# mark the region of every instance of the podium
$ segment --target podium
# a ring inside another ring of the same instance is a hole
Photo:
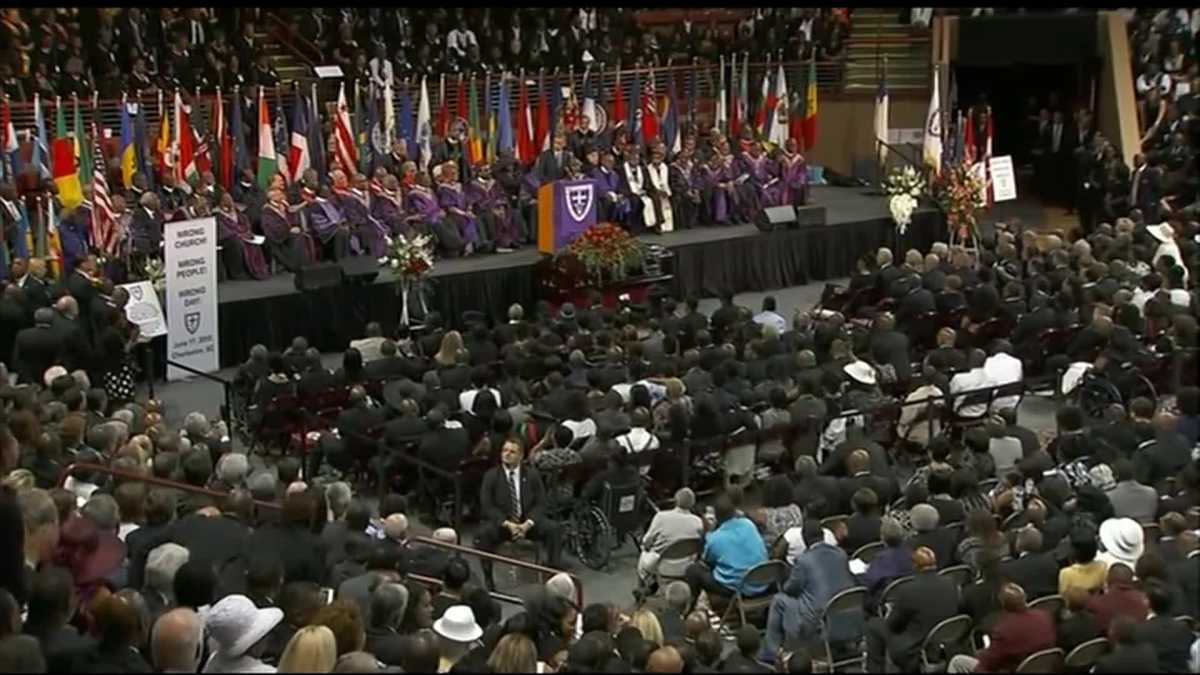
[[[538,230],[538,251],[553,254],[567,246],[578,236],[597,222],[597,194],[595,182],[588,179],[551,181],[538,189],[537,206]]]

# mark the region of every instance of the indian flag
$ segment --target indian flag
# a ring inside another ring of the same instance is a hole
[[[260,87],[258,101],[259,114],[258,167],[257,178],[260,188],[266,189],[272,176],[277,172],[278,161],[276,152],[270,115],[262,87]]]

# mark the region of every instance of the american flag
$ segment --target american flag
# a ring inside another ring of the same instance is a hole
[[[116,225],[112,210],[107,181],[107,163],[100,140],[101,135],[93,121],[93,138],[96,145],[95,154],[98,165],[93,174],[93,207],[90,237],[93,243],[93,247],[108,255],[114,254],[116,249]]]

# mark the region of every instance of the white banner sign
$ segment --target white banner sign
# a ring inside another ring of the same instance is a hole
[[[994,202],[1013,200],[1017,199],[1017,188],[1014,168],[1011,156],[991,157],[989,163],[993,192]]]
[[[211,217],[165,224],[164,235],[168,338],[167,359],[203,372],[211,372],[219,370],[216,229],[215,219]],[[189,373],[168,365],[168,380],[173,381],[190,377]]]
[[[129,300],[124,308],[128,320],[139,327],[139,338],[144,340],[168,334],[166,323],[158,296],[149,280],[119,285],[129,293]]]

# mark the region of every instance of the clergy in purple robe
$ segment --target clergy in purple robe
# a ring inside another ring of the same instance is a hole
[[[737,200],[738,219],[743,222],[752,222],[764,205],[766,196],[764,191],[771,179],[767,166],[768,160],[762,153],[761,143],[755,142],[749,145],[747,151],[737,155],[733,163],[733,167],[737,177],[733,183]]]
[[[808,181],[808,168],[804,156],[797,151],[796,141],[789,138],[780,152],[778,162],[779,166],[781,190],[781,204],[797,206],[807,205],[808,201],[809,186]]]
[[[669,180],[670,180],[676,228],[689,229],[700,224],[702,180],[696,168],[691,152],[685,149],[670,166]]]
[[[308,187],[302,188],[302,197],[304,201],[303,213],[308,225],[309,230],[319,241],[327,257],[335,262],[349,256],[349,245],[350,235],[349,226],[345,218],[332,200],[332,190],[327,186],[321,186],[318,194]]]
[[[332,175],[334,183],[333,201],[343,214],[349,227],[350,237],[350,248],[356,254],[368,254],[376,258],[382,257],[386,252],[387,227],[371,215],[370,196],[367,190],[367,179],[363,176],[357,175],[354,188],[349,186],[344,173],[336,169]]]
[[[469,209],[462,184],[458,180],[459,175],[457,163],[448,162],[441,165],[440,179],[436,192],[438,201],[445,213],[444,222],[457,229],[459,236],[465,243],[465,253],[469,254],[477,250],[489,250],[491,242],[480,240],[477,218]]]
[[[420,223],[420,227],[432,232],[439,249],[446,255],[452,257],[462,256],[467,244],[455,226],[446,222],[446,215],[438,200],[437,196],[432,189],[428,174],[422,173],[416,176],[413,186],[407,191],[405,198],[405,208],[411,218]]]
[[[708,164],[700,169],[702,190],[702,198],[705,220],[714,225],[729,225],[732,219],[735,202],[735,195],[733,185],[734,178],[730,156],[713,153]]]
[[[270,275],[261,245],[253,242],[254,236],[246,216],[238,212],[231,193],[223,192],[215,213],[218,242],[221,248],[221,257],[229,279],[237,280],[249,278],[267,279]]]
[[[267,241],[272,257],[289,271],[294,272],[304,265],[315,261],[315,246],[308,234],[302,231],[297,223],[298,215],[289,208],[282,189],[272,188],[268,191],[267,202],[262,211],[260,224]]]
[[[599,200],[598,218],[602,222],[624,222],[628,219],[631,208],[629,200],[620,191],[621,179],[615,168],[615,156],[610,152],[602,152],[599,158],[599,164],[596,168],[589,172],[588,177],[595,181],[596,187],[596,193]]]
[[[392,236],[407,235],[411,230],[417,218],[412,217],[407,211],[397,178],[393,176],[388,175],[379,182],[379,188],[375,189],[375,181],[371,182],[370,213]]]
[[[478,219],[484,240],[495,242],[498,252],[509,252],[518,242],[524,226],[519,222],[520,213],[512,208],[498,181],[492,177],[492,170],[490,164],[482,163],[476,169],[477,176],[465,188],[467,204]]]

